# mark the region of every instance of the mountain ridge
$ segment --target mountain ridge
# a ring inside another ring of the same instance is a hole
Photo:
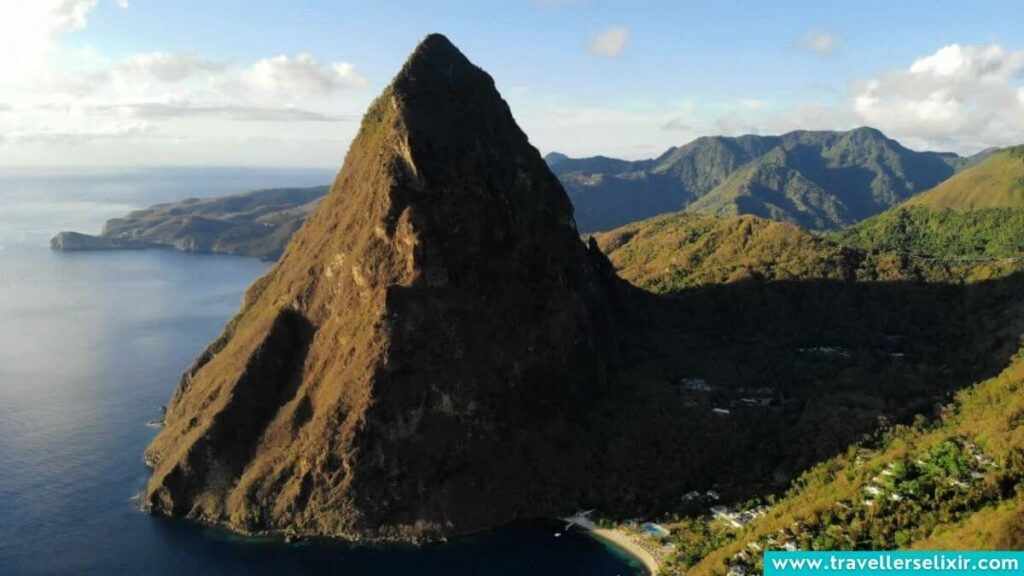
[[[685,145],[671,148],[657,158],[632,162],[603,157],[573,159],[560,155],[552,170],[560,177],[577,207],[581,230],[588,232],[611,229],[632,221],[683,209],[725,216],[751,214],[803,225],[816,230],[846,226],[882,210],[949,177],[971,161],[951,153],[913,152],[873,128],[863,127],[844,132],[798,130],[777,136],[701,137]]]

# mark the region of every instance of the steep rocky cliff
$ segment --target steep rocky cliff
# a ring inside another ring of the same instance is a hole
[[[605,397],[616,349],[609,311],[616,279],[599,250],[580,241],[567,195],[513,119],[489,75],[472,64],[442,35],[426,37],[368,112],[329,194],[293,239],[278,264],[249,290],[241,312],[187,371],[167,410],[165,427],[146,452],[153,470],[144,499],[152,511],[226,524],[243,532],[275,530],[358,539],[425,539],[466,532],[517,518],[568,512],[573,503],[567,492],[587,483],[574,469],[598,450],[584,443],[590,407]]]

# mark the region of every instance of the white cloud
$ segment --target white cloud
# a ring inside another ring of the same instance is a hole
[[[619,57],[629,41],[631,34],[630,30],[624,27],[614,26],[605,30],[591,39],[587,47],[588,51],[592,54],[605,57],[614,58]]]
[[[12,86],[20,91],[32,93],[35,101],[42,99],[61,100],[76,100],[108,91],[107,96],[118,93],[122,96],[141,97],[164,94],[168,85],[182,83],[191,79],[205,80],[207,85],[227,82],[228,73],[226,65],[202,59],[194,53],[181,52],[177,53],[154,52],[136,54],[117,62],[110,62],[99,56],[85,69],[43,68]]]
[[[121,8],[124,9],[129,8],[130,6],[129,0],[116,0],[117,5]]]
[[[69,32],[87,27],[87,16],[97,4],[97,0],[0,0],[0,75],[0,83],[9,82],[36,69],[55,48],[61,36]]]
[[[202,59],[195,54],[190,52],[167,53],[163,52],[136,54],[121,62],[117,67],[117,72],[122,75],[139,79],[167,82],[179,82],[186,79],[195,74],[206,72],[217,72],[224,69],[226,65]]]
[[[28,129],[4,131],[0,135],[0,141],[11,143],[41,143],[66,145],[111,140],[148,135],[152,133],[152,126],[146,123],[138,122],[134,123],[106,124],[93,127],[84,126],[69,128],[59,128],[44,126],[38,126]]]
[[[829,56],[834,54],[840,45],[840,41],[839,37],[826,31],[819,29],[812,29],[805,33],[803,37],[798,41],[797,45],[800,49],[824,56]]]
[[[1024,51],[1008,51],[999,45],[983,46],[964,46],[952,44],[913,62],[907,69],[888,72],[877,77],[854,82],[851,86],[852,109],[861,120],[913,145],[936,148],[977,149],[993,145],[1009,145],[1024,142],[1024,100],[1022,96],[1021,77],[1024,72]]]
[[[250,68],[243,72],[243,81],[252,88],[272,94],[292,94],[299,92],[321,95],[328,95],[340,90],[364,87],[367,80],[357,72],[353,64],[342,62],[322,66],[311,54],[302,53],[293,58],[283,55],[257,61]]]

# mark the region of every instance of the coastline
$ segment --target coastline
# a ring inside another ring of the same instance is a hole
[[[656,576],[659,572],[660,566],[657,560],[646,550],[634,541],[625,533],[617,529],[596,528],[588,531],[593,536],[615,546],[638,560],[644,567],[650,576]]]

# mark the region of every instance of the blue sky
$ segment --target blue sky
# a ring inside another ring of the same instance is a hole
[[[43,34],[32,68],[0,81],[0,144],[5,164],[274,164],[329,166],[338,163],[366,105],[385,86],[416,42],[429,32],[442,32],[492,75],[535,145],[543,151],[644,158],[703,134],[775,133],[797,128],[840,129],[871,123],[912,147],[951,149],[964,153],[1024,141],[1024,42],[1019,33],[1024,7],[1020,2],[750,2],[627,2],[588,0],[540,0],[412,2],[177,0],[37,0],[51,6],[46,14],[24,14],[23,1],[0,0],[0,19],[19,34]]]

